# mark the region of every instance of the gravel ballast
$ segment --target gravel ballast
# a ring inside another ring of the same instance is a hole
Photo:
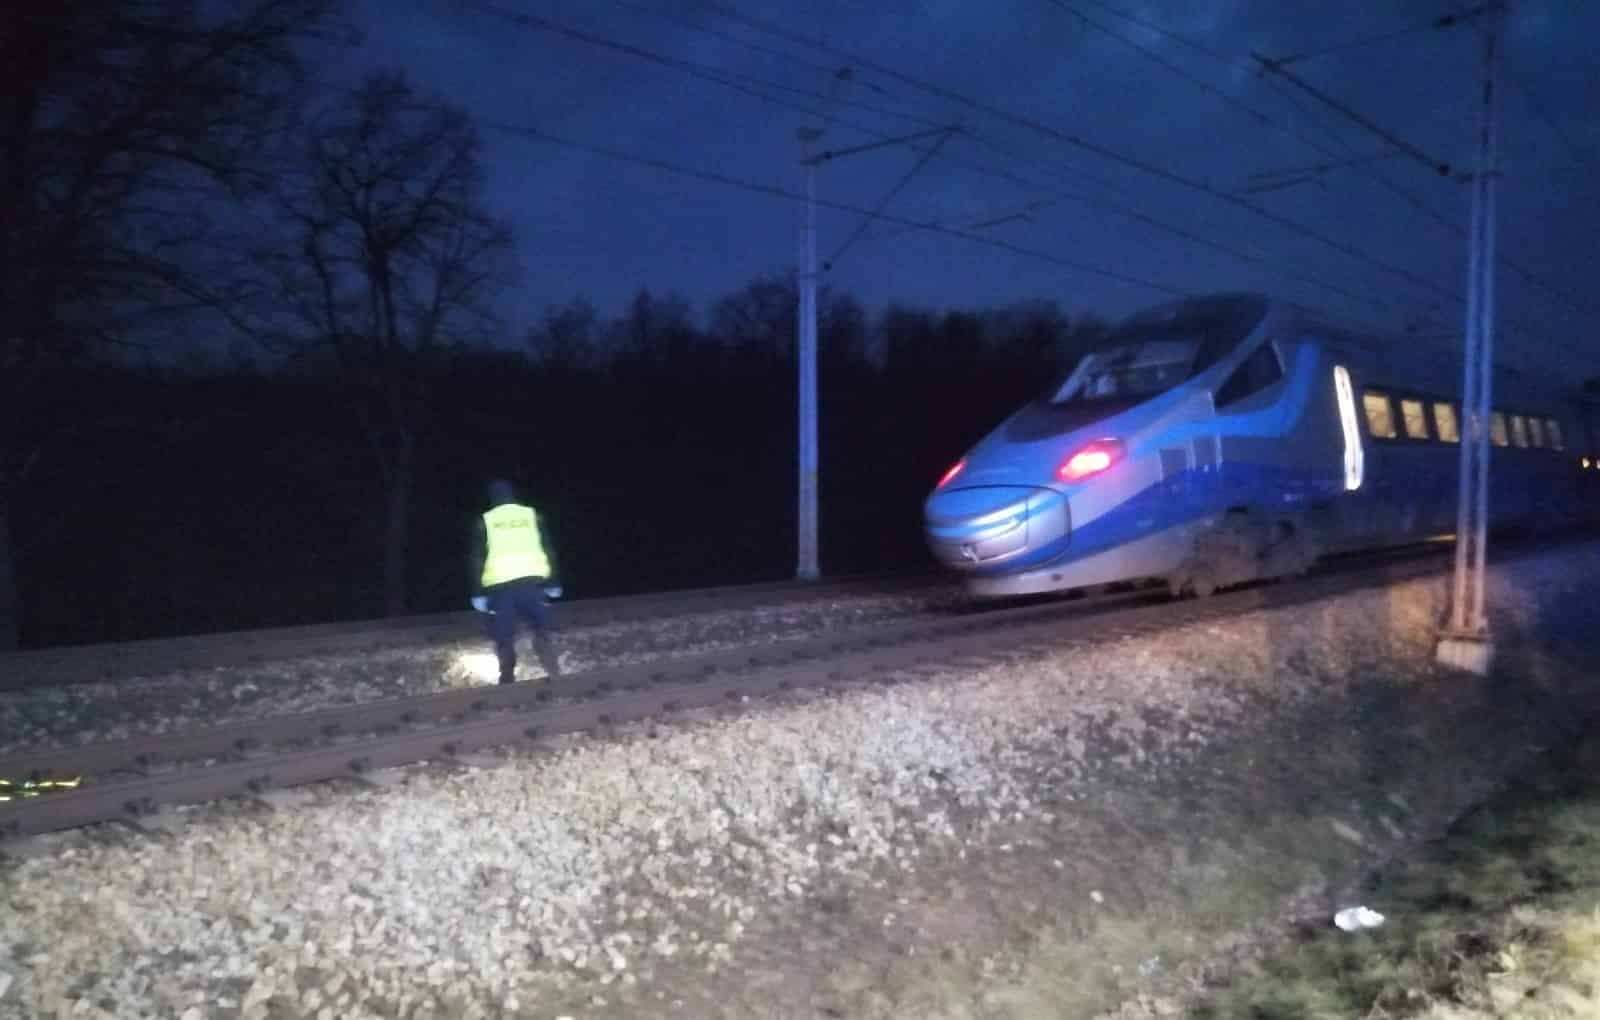
[[[0,883],[0,1017],[823,1017],[1089,1016],[1122,1003],[1125,1016],[1161,1014],[1187,983],[1259,933],[1251,926],[1328,907],[1341,884],[1435,830],[1483,794],[1588,702],[1570,667],[1576,652],[1554,638],[1597,623],[1600,545],[1584,545],[1495,568],[1490,594],[1507,666],[1487,682],[1436,668],[1431,649],[1446,585],[1437,579],[1087,646],[1021,648],[978,669],[628,729],[607,739],[567,739],[488,768],[412,767],[385,790],[316,787],[269,811],[238,802],[185,811],[171,840],[94,830],[66,836],[52,854],[4,864]]]
[[[468,640],[375,653],[306,658],[251,667],[218,668],[0,693],[0,754],[150,734],[421,694],[494,682],[498,669],[488,637],[478,636]],[[867,628],[950,607],[959,596],[949,585],[890,595],[868,594],[597,626],[562,627],[562,606],[555,604],[556,646],[563,671],[574,672],[653,659]],[[537,678],[543,675],[525,632],[519,639],[519,677]]]

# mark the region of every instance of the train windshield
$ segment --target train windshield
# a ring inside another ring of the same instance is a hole
[[[1088,353],[1053,396],[1052,402],[1058,404],[1081,401],[1116,400],[1153,396],[1173,387],[1188,377],[1200,345],[1198,338],[1173,338],[1121,345]]]
[[[1130,318],[1109,334],[1101,345],[1085,354],[1073,370],[1046,395],[1043,405],[1061,408],[1071,405],[1090,404],[1100,407],[1111,404],[1131,405],[1168,391],[1213,364],[1247,337],[1266,314],[1264,301],[1251,295],[1220,295],[1167,304]]]

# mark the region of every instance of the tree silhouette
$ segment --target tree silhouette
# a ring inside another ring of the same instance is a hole
[[[228,290],[217,204],[262,186],[269,176],[272,141],[303,98],[301,50],[328,29],[333,0],[247,0],[208,4],[131,0],[58,0],[13,8],[0,32],[0,649],[16,645],[20,610],[11,529],[13,510],[35,467],[94,410],[73,400],[68,377],[91,358],[170,334]]]
[[[254,329],[279,351],[331,353],[350,406],[359,421],[381,478],[383,608],[388,615],[402,612],[407,604],[406,565],[417,450],[431,423],[431,387],[458,348],[494,335],[493,301],[508,280],[512,245],[510,232],[484,210],[479,136],[465,112],[418,95],[399,74],[371,76],[353,97],[330,106],[313,122],[304,161],[282,181],[277,208],[287,224],[285,243],[270,243],[257,252],[271,302],[257,313]]]

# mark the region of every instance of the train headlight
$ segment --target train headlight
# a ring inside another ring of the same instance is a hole
[[[1100,439],[1090,443],[1073,453],[1057,469],[1057,477],[1063,482],[1075,482],[1107,470],[1124,456],[1124,444],[1118,439]]]

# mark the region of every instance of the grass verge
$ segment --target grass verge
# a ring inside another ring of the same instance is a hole
[[[1591,725],[1575,743],[1547,756],[1535,771],[1517,780],[1416,857],[1367,882],[1360,898],[1388,918],[1379,929],[1350,934],[1328,923],[1302,929],[1284,950],[1257,962],[1205,996],[1190,1012],[1198,1020],[1332,1020],[1336,1018],[1415,1018],[1419,1020],[1548,1020],[1600,1017],[1600,728]]]

